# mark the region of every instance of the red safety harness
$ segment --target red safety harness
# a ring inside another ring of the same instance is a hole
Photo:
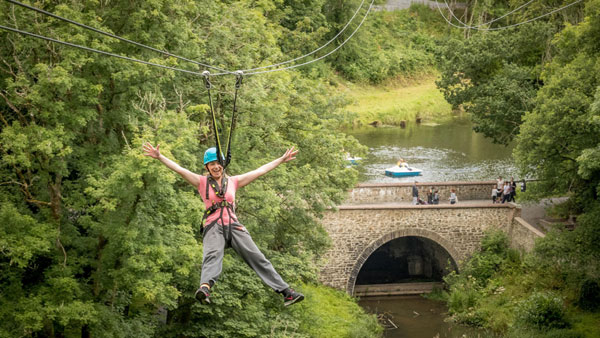
[[[229,203],[225,198],[228,186],[228,177],[223,177],[222,185],[219,188],[219,185],[213,177],[209,174],[207,177],[206,189],[205,196],[207,201],[209,201],[209,187],[212,188],[216,196],[223,199],[221,202],[214,202],[210,207],[205,210],[201,224],[203,225],[208,216],[220,210],[220,215],[215,221],[203,227],[202,233],[205,233],[220,220],[223,226],[228,226],[229,240],[228,240],[226,231],[222,231],[227,244],[231,241],[232,218],[237,222],[237,218],[235,218],[235,206],[233,203]],[[227,212],[230,221],[226,225],[223,218],[224,212]]]

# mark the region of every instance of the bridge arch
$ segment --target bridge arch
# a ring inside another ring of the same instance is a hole
[[[393,231],[381,236],[370,243],[363,249],[356,259],[349,276],[346,287],[348,294],[353,295],[357,278],[364,264],[373,253],[382,246],[387,243],[398,238],[405,237],[422,237],[434,241],[447,251],[457,267],[459,267],[459,263],[462,259],[461,255],[449,241],[432,231],[424,229],[405,228]]]

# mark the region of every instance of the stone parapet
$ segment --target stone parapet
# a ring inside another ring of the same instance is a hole
[[[518,250],[522,252],[527,252],[532,250],[535,244],[536,239],[545,237],[545,234],[538,230],[532,226],[530,224],[520,217],[515,217],[508,227],[501,229],[507,233],[509,238],[511,247]]]
[[[359,184],[349,192],[349,196],[345,202],[347,204],[361,204],[378,203],[401,202],[408,202],[412,201],[412,190],[413,182],[405,183],[369,183]],[[427,193],[429,189],[438,190],[440,195],[440,201],[448,201],[451,189],[455,189],[457,196],[459,200],[474,200],[491,201],[491,192],[497,181],[477,181],[475,182],[420,182],[416,184],[419,191],[419,197],[424,200],[427,200]]]

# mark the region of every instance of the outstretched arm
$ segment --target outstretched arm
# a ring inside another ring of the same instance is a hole
[[[148,141],[143,147],[145,156],[149,156],[153,158],[157,159],[165,165],[170,169],[182,176],[186,181],[192,185],[197,188],[199,184],[199,179],[200,175],[194,173],[178,165],[178,164],[162,155],[159,150],[159,145],[157,145],[155,149]]]
[[[294,150],[294,146],[285,152],[285,154],[269,163],[266,164],[254,170],[244,174],[238,176],[238,189],[250,183],[257,178],[265,174],[274,169],[281,164],[293,160],[298,152],[298,150]]]

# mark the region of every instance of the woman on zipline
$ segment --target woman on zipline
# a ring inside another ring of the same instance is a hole
[[[247,185],[259,177],[274,169],[281,164],[293,160],[298,152],[294,147],[287,150],[283,156],[252,171],[241,175],[230,177],[225,175],[223,167],[217,157],[217,151],[215,147],[207,149],[204,155],[204,164],[209,174],[205,176],[196,174],[180,166],[160,153],[158,144],[155,149],[150,143],[146,143],[143,148],[146,155],[159,160],[170,169],[177,173],[198,190],[205,204],[206,209],[205,214],[206,224],[203,229],[203,258],[200,287],[195,294],[196,299],[204,303],[210,303],[210,290],[221,273],[225,247],[231,246],[270,288],[283,295],[285,307],[304,299],[303,295],[290,288],[272,266],[255,244],[247,230],[238,220],[234,210],[235,196],[237,189]]]

